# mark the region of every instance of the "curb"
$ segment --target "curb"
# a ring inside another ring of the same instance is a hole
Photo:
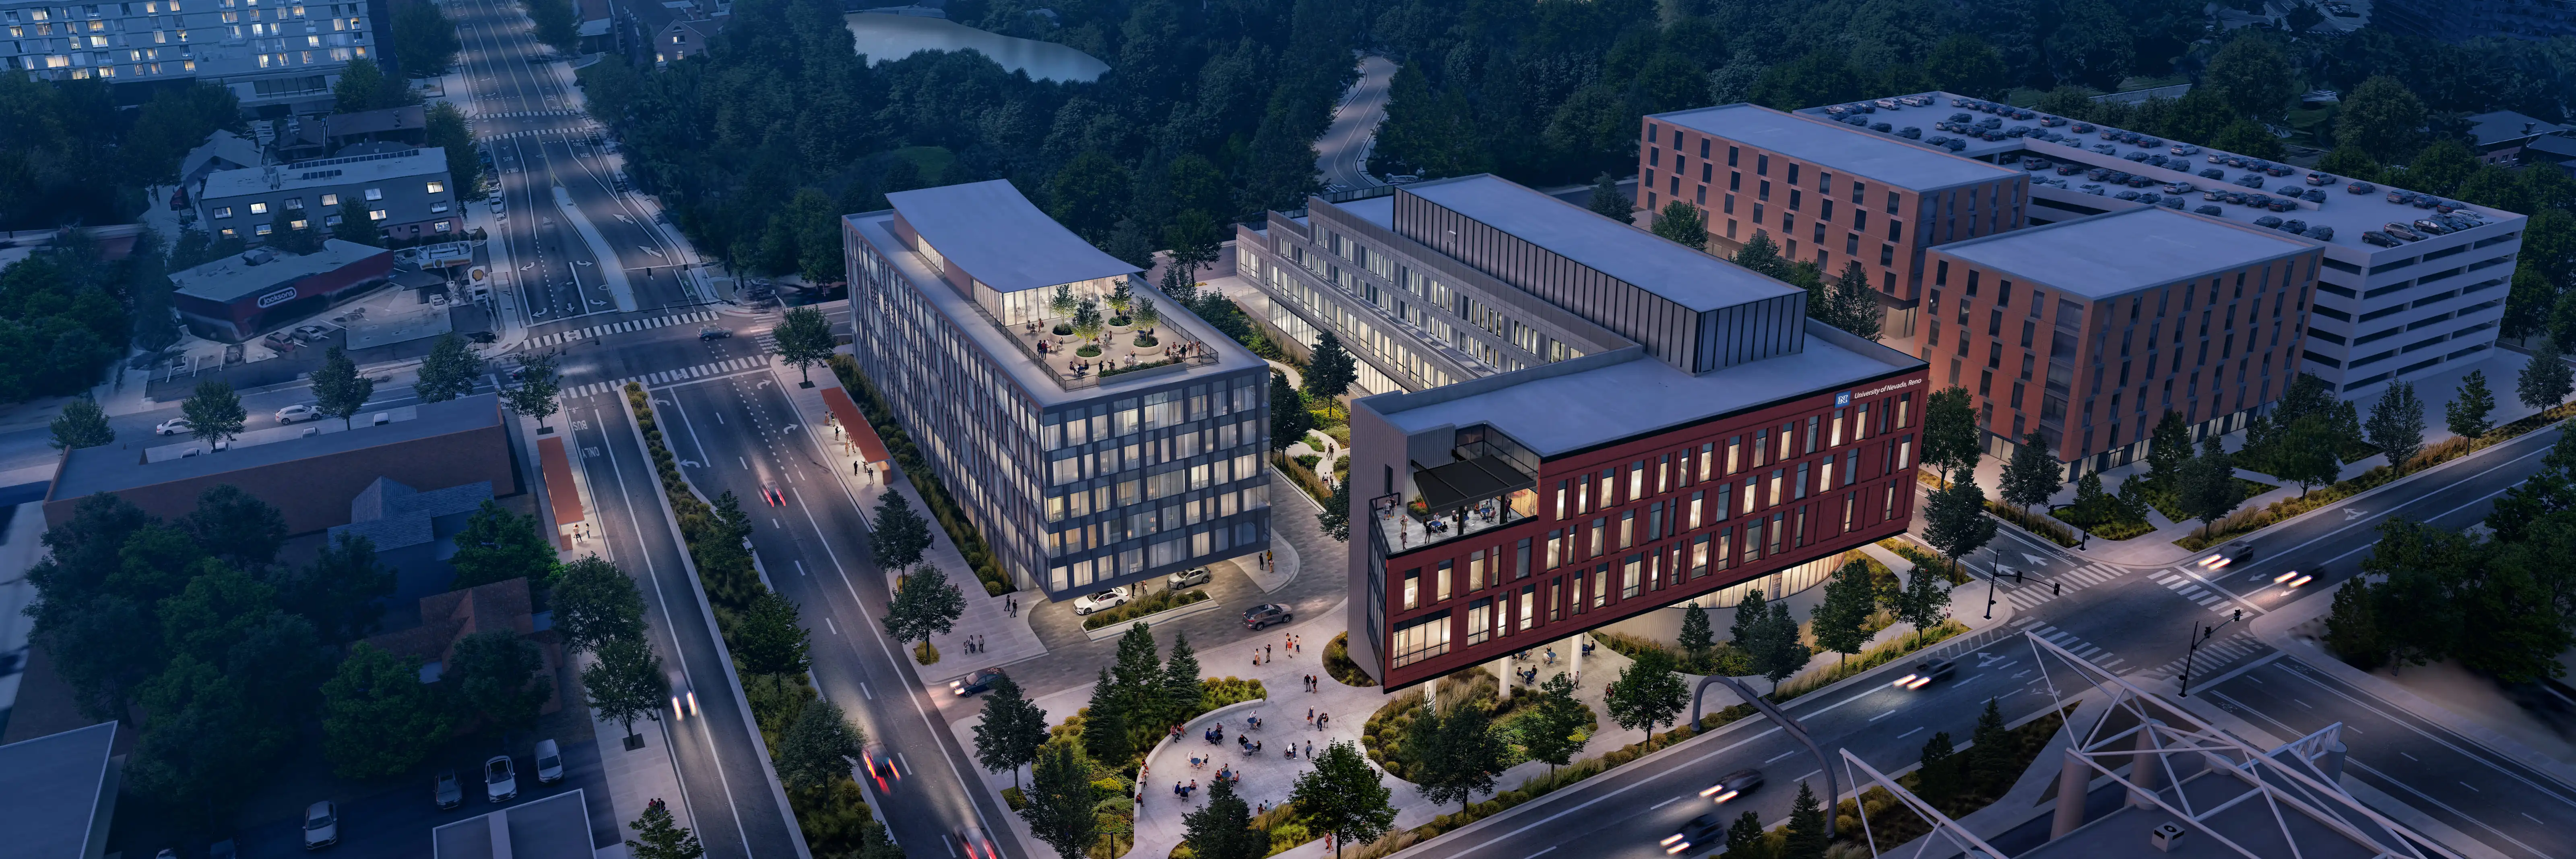
[[[1096,642],[1124,636],[1136,624],[1146,624],[1174,619],[1222,607],[1219,600],[1211,597],[1193,603],[1129,619],[1123,622],[1106,625],[1097,629],[1084,629],[1088,641]]]

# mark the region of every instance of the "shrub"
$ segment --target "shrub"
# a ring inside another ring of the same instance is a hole
[[[1348,656],[1347,632],[1337,634],[1327,645],[1323,654],[1323,662],[1328,674],[1336,681],[1348,686],[1361,687],[1372,687],[1378,684]]]
[[[1093,630],[1130,621],[1134,619],[1203,601],[1210,597],[1205,589],[1176,591],[1165,589],[1108,610],[1092,614],[1084,619],[1083,626],[1086,630]]]
[[[940,660],[941,656],[938,650],[927,640],[917,642],[913,650],[913,655],[917,663],[923,665],[929,665],[934,664]]]
[[[888,447],[898,467],[911,482],[927,508],[991,597],[1016,590],[1002,575],[979,531],[965,518],[947,490],[920,455],[918,447],[893,416],[879,391],[859,372],[853,357],[835,354],[828,362],[862,413]]]

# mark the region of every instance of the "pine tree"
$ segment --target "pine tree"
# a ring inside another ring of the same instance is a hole
[[[1270,380],[1270,406],[1269,449],[1274,452],[1284,451],[1305,438],[1315,425],[1314,415],[1304,405],[1302,397],[1294,386],[1289,383],[1285,374],[1274,369]]]
[[[1785,829],[1786,841],[1780,859],[1824,859],[1829,845],[1826,830],[1826,812],[1808,783],[1802,781]]]
[[[1766,832],[1756,812],[1747,809],[1729,828],[1726,837],[1724,855],[1728,857],[1762,857],[1767,853]]]
[[[1876,608],[1876,584],[1867,561],[1855,559],[1844,564],[1827,582],[1823,600],[1811,612],[1811,631],[1820,647],[1838,654],[1844,659],[1861,651],[1870,637],[1865,625]]]
[[[1332,332],[1325,332],[1312,352],[1304,377],[1306,394],[1318,400],[1334,402],[1349,391],[1350,387],[1357,379],[1357,361]]]
[[[1714,644],[1713,633],[1706,611],[1695,599],[1685,607],[1678,642],[1685,655],[1695,662],[1705,657]]]
[[[1609,172],[1602,172],[1597,178],[1590,190],[1587,207],[1593,212],[1626,224],[1632,223],[1633,212],[1637,208],[1632,200],[1619,191],[1617,181]]]
[[[2371,585],[2359,577],[2345,582],[2336,589],[2326,621],[2325,644],[2338,657],[2358,668],[2369,670],[2386,664],[2389,648],[2382,642]]]
[[[1978,719],[1973,732],[1968,769],[1969,781],[1975,790],[1986,795],[1998,795],[2010,786],[2017,774],[2018,752],[1995,699],[1990,698]]]
[[[1865,269],[1856,261],[1847,263],[1843,271],[1835,280],[1825,299],[1827,314],[1818,317],[1837,328],[1874,342],[1882,340],[1886,312],[1878,297],[1878,293],[1869,283]],[[1811,307],[1810,316],[1818,315]]]
[[[1204,696],[1201,674],[1202,669],[1193,649],[1182,634],[1176,633],[1174,643],[1159,677],[1159,688],[1156,693],[1167,722],[1177,722],[1196,714]]]
[[[916,512],[903,492],[886,492],[878,507],[869,536],[870,553],[880,567],[899,571],[907,569],[920,562],[923,553],[933,542],[927,522]]]
[[[1134,753],[1126,702],[1121,699],[1107,669],[1102,668],[1083,721],[1081,734],[1083,750],[1090,758],[1114,766],[1122,766]]]
[[[1753,655],[1757,668],[1772,685],[1772,691],[1776,693],[1780,682],[1800,670],[1812,660],[1813,651],[1801,641],[1799,626],[1791,614],[1786,599],[1770,603],[1760,625],[1759,644],[1761,649]]]
[[[1334,485],[1333,494],[1325,500],[1316,516],[1319,528],[1336,541],[1347,541],[1349,537],[1350,521],[1349,517],[1350,499],[1349,480],[1342,480]]]
[[[2365,427],[2370,443],[2387,453],[2391,467],[2403,472],[2423,447],[2423,403],[2416,397],[2412,384],[2402,381],[2392,381],[2372,409],[2370,417]]]
[[[2548,409],[2564,402],[2570,391],[2570,370],[2563,357],[2559,346],[2553,341],[2543,339],[2539,347],[2534,350],[2530,359],[2518,378],[2517,387],[2518,398],[2525,406],[2535,409]]]
[[[1937,732],[1922,748],[1915,792],[1927,802],[1937,807],[1945,807],[1960,794],[1959,762],[1954,751],[1953,740],[1947,732]]]
[[[1057,743],[1044,746],[1034,766],[1026,804],[1019,812],[1037,838],[1054,849],[1059,859],[1084,859],[1101,834],[1092,777],[1092,766],[1080,749],[1070,744]]]
[[[2192,458],[2193,451],[2187,423],[2180,413],[2168,410],[2152,430],[2147,457],[2149,463],[2148,480],[2155,488],[2179,493],[2181,488],[2177,485],[2184,464]],[[2290,399],[2285,394],[2284,403]]]
[[[1185,833],[1183,843],[1187,845],[1195,859],[1261,859],[1268,854],[1268,833],[1250,829],[1250,810],[1244,801],[1236,794],[1231,779],[1216,779],[1210,786],[1207,806],[1184,816]]]
[[[2495,405],[2495,399],[2488,387],[2482,370],[2473,370],[2464,380],[2455,397],[2446,407],[2446,428],[2455,435],[2473,440],[2484,435],[2493,428],[2490,415]]]
[[[627,826],[636,832],[636,837],[625,842],[629,854],[636,859],[697,859],[705,854],[703,847],[691,830],[677,825],[666,805],[656,803],[648,806],[644,813]]]
[[[1045,712],[1027,699],[1016,682],[1005,676],[994,680],[988,690],[979,722],[974,728],[977,761],[990,772],[1008,768],[1013,774],[1015,788],[1020,785],[1019,767],[1034,761],[1040,748],[1048,738]]]
[[[1944,482],[1957,479],[1957,473],[1974,470],[1981,456],[1974,401],[1966,389],[1954,385],[1935,392],[1926,400],[1922,452],[1923,462],[1940,469]]]

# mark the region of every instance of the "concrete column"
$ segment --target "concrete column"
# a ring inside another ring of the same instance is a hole
[[[1579,682],[1582,669],[1582,659],[1585,636],[1580,633],[1572,638],[1571,671],[1575,679]]]
[[[2349,749],[2344,743],[2336,742],[2326,752],[2319,764],[2327,784],[2336,785],[2342,776]]]
[[[1437,711],[1437,695],[1438,677],[1424,684],[1423,688],[1426,705]]]
[[[2053,840],[2067,835],[2084,823],[2086,794],[2092,772],[2075,747],[2069,747],[2065,751],[2057,788],[2056,804],[2049,838]]]
[[[2131,804],[2141,808],[2155,807],[2150,795],[2160,789],[2163,770],[2153,729],[2163,724],[2158,720],[2149,719],[2140,729],[2136,738],[2136,753],[2133,757],[2130,780],[2137,788],[2130,798]]]
[[[1507,702],[1511,697],[1513,689],[1513,652],[1507,650],[1496,662],[1496,675],[1499,681],[1499,699]]]

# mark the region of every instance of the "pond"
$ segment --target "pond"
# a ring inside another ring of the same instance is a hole
[[[856,51],[869,57],[873,64],[904,58],[921,51],[954,51],[970,49],[980,52],[1008,70],[1025,71],[1032,79],[1092,82],[1108,71],[1108,64],[1074,48],[1055,43],[1011,37],[972,28],[941,18],[891,14],[853,13],[845,16],[846,25],[855,37]]]

